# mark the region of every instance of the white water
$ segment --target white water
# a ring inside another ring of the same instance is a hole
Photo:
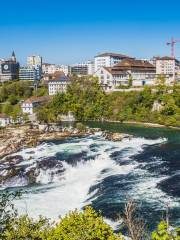
[[[26,149],[18,153],[25,159],[26,163],[34,164],[44,157],[51,157],[55,156],[57,152],[70,153],[81,153],[82,151],[86,151],[88,156],[92,156],[90,160],[86,161],[80,160],[75,167],[63,161],[63,166],[65,169],[64,174],[59,176],[55,176],[52,183],[49,171],[41,171],[41,172],[37,179],[37,183],[46,184],[49,182],[52,184],[44,185],[40,188],[33,187],[27,194],[23,195],[23,199],[16,201],[16,205],[21,213],[28,213],[30,216],[35,217],[42,215],[56,219],[60,215],[65,215],[67,212],[76,208],[80,209],[84,206],[91,203],[92,199],[88,201],[87,199],[91,198],[95,192],[89,194],[90,187],[98,183],[102,182],[103,179],[109,176],[123,174],[125,175],[133,171],[137,171],[138,163],[134,162],[130,163],[127,165],[118,165],[110,156],[112,152],[127,149],[122,156],[123,160],[126,159],[142,151],[144,145],[151,145],[164,142],[166,139],[149,140],[142,138],[125,139],[121,142],[112,142],[106,141],[99,137],[95,140],[89,137],[79,142],[62,143],[57,145],[53,144],[42,144],[42,145],[32,149]],[[149,177],[148,181],[154,181],[148,188],[143,186],[142,181],[138,187],[139,197],[142,197],[140,193],[145,194],[143,197],[149,197],[148,193],[152,193],[156,192],[156,179]],[[94,143],[97,144],[97,153],[90,151],[90,145]],[[132,196],[137,190],[133,189]],[[146,186],[147,182],[143,183]],[[96,155],[95,159],[93,156]]]

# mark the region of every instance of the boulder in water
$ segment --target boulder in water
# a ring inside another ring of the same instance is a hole
[[[103,135],[105,138],[106,139],[111,141],[115,141],[113,142],[117,141],[121,141],[126,138],[130,139],[133,137],[131,135],[123,133],[119,133],[115,132],[117,133],[109,132],[107,132],[107,131],[103,133]]]

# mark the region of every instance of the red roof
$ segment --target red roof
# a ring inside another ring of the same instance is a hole
[[[2,113],[0,113],[0,119],[5,119],[9,118],[6,114]]]

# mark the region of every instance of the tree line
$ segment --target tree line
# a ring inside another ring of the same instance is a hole
[[[18,215],[17,211],[14,207],[13,201],[22,194],[18,193],[13,193],[8,191],[0,194],[0,240],[71,240],[125,240],[125,239],[121,232],[115,233],[113,229],[105,222],[100,212],[96,212],[91,206],[87,206],[81,211],[76,210],[69,212],[66,216],[59,218],[59,220],[55,222],[42,216],[35,220],[27,215]],[[180,228],[170,226],[169,221],[162,220],[156,229],[151,233],[148,232],[144,220],[139,215],[137,205],[133,200],[129,200],[125,207],[123,215],[122,214],[123,223],[126,228],[125,234],[132,240],[180,240]]]

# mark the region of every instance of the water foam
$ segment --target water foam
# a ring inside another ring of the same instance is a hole
[[[45,157],[55,156],[57,152],[69,151],[70,153],[86,151],[89,156],[94,156],[94,153],[90,149],[91,144],[95,143],[98,147],[98,151],[96,153],[96,157],[86,161],[81,160],[74,166],[63,161],[63,166],[65,170],[60,179],[55,179],[53,184],[51,184],[49,188],[44,187],[43,191],[35,191],[32,187],[32,191],[24,195],[22,200],[16,201],[16,205],[18,206],[20,212],[26,212],[31,216],[36,217],[41,214],[56,219],[60,215],[66,214],[67,212],[76,208],[80,209],[85,205],[90,204],[92,200],[91,197],[95,194],[93,193],[89,194],[90,187],[100,182],[108,176],[120,174],[127,174],[137,167],[137,163],[130,163],[130,164],[121,166],[111,159],[110,155],[116,150],[120,151],[126,148],[129,150],[124,153],[124,158],[126,159],[143,150],[143,146],[161,143],[165,141],[165,139],[149,140],[142,138],[125,139],[121,142],[109,142],[99,137],[95,140],[90,138],[84,139],[79,142],[75,142],[55,144],[50,144],[46,143],[30,150],[26,149],[18,153],[22,155],[28,162],[29,155],[31,156],[30,161],[37,161],[42,158]],[[43,184],[50,182],[47,178],[48,172],[41,172],[37,180]],[[87,201],[87,199],[91,199],[91,201]]]

